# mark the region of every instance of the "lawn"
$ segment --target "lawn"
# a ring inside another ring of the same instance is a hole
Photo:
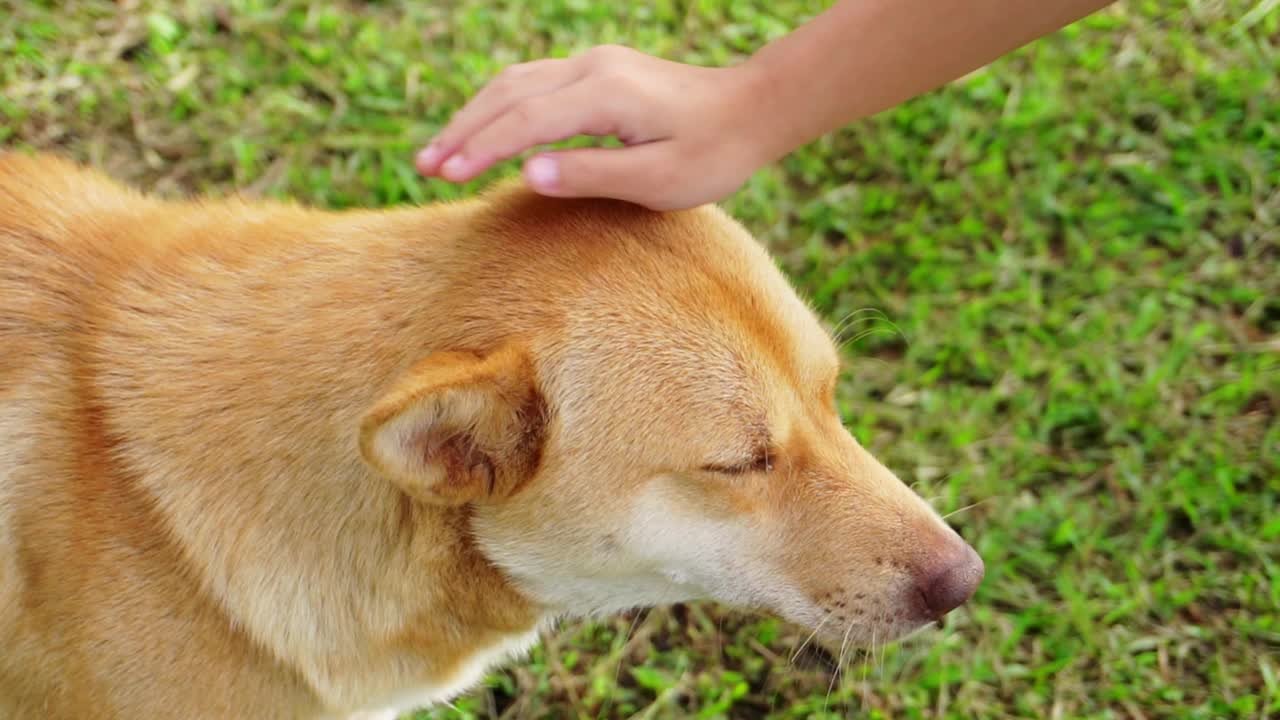
[[[855,658],[837,675],[819,653],[794,653],[805,634],[774,619],[706,605],[677,606],[559,629],[525,662],[498,671],[476,692],[420,718],[1229,718],[1280,718],[1280,80],[1280,8],[1274,0],[1130,1],[1029,47],[964,80],[814,143],[758,174],[725,205],[767,244],[799,287],[842,332],[845,366],[839,406],[850,429],[969,538],[986,560],[988,575],[973,603],[923,638]],[[823,7],[808,0],[624,3],[575,0],[309,3],[297,0],[0,2],[0,144],[60,150],[166,195],[241,192],[337,207],[404,204],[467,194],[513,168],[510,164],[463,188],[414,176],[411,153],[483,82],[507,63],[618,42],[691,63],[729,63]]]

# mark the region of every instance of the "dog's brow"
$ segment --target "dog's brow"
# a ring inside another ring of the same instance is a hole
[[[737,438],[730,446],[722,446],[720,456],[705,465],[709,468],[730,468],[749,465],[764,455],[773,453],[772,439],[767,420],[763,417],[758,417],[744,425],[740,434],[736,432]]]
[[[754,470],[769,469],[777,455],[767,431],[763,434],[753,434],[745,446],[748,450],[745,455],[736,453],[725,461],[711,462],[704,464],[702,469],[729,474],[736,474]]]
[[[753,459],[759,456],[772,452],[773,445],[772,438],[768,424],[765,419],[761,418],[750,426],[748,437],[748,446],[751,450],[752,457]]]

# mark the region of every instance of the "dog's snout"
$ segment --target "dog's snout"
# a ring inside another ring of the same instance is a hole
[[[985,569],[982,559],[971,546],[957,538],[960,549],[943,554],[919,576],[918,587],[929,613],[937,620],[966,602],[972,597],[984,575]]]

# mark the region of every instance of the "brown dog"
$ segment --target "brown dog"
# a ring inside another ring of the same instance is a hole
[[[662,215],[617,202],[545,200],[512,185],[465,203],[393,211],[333,213],[238,201],[170,203],[145,198],[63,160],[0,155],[0,718],[317,718],[379,708],[391,712],[443,700],[477,682],[487,667],[532,645],[539,627],[556,617],[701,598],[775,611],[837,644],[892,640],[935,620],[970,597],[983,572],[974,551],[843,429],[833,405],[838,357],[827,335],[755,240],[714,207]]]

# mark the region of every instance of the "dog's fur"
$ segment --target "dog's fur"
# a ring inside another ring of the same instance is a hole
[[[700,598],[773,610],[837,643],[892,640],[933,620],[919,584],[961,561],[974,585],[982,567],[966,544],[843,429],[832,404],[838,357],[829,338],[756,241],[714,207],[661,215],[618,202],[545,200],[510,184],[472,201],[393,211],[330,213],[277,204],[154,201],[60,159],[6,154],[0,162],[0,718],[314,718],[382,708],[400,710],[445,699],[475,682],[489,665],[532,645],[540,626],[555,617]]]

